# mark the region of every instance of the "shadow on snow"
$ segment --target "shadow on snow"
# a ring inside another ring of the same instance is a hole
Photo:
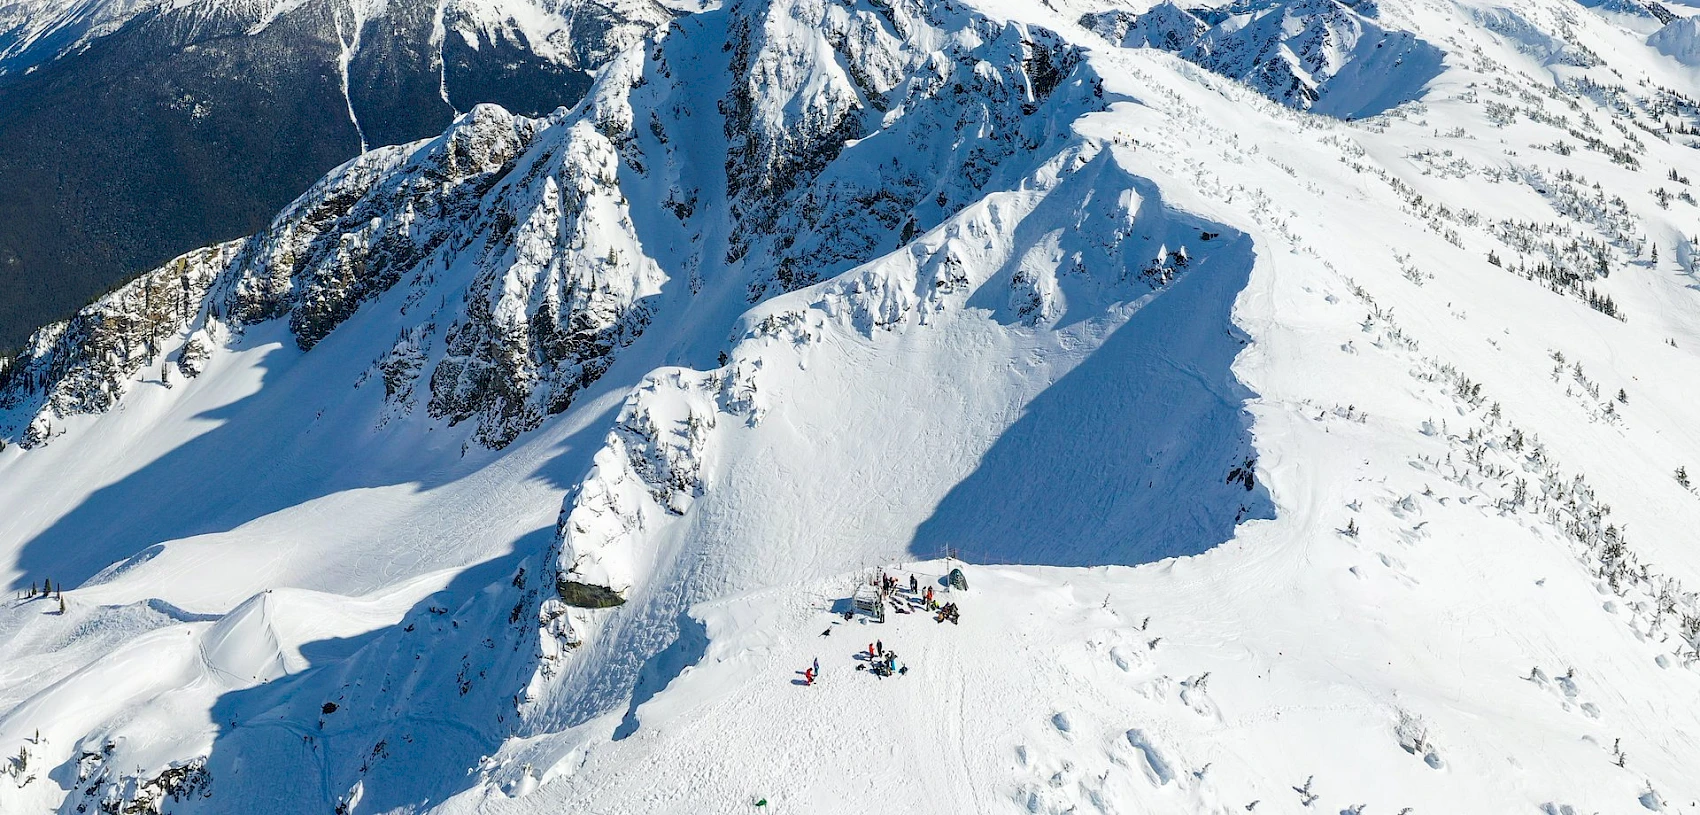
[[[1254,395],[1231,373],[1232,362],[1248,340],[1230,320],[1234,301],[1249,279],[1254,257],[1250,237],[1206,222],[1201,228],[1221,232],[1209,254],[1140,308],[1080,364],[1040,393],[982,457],[975,471],[955,486],[917,531],[908,549],[918,557],[936,557],[948,547],[972,562],[1063,566],[1134,565],[1201,553],[1231,538],[1239,521],[1275,517],[1267,491],[1244,472],[1255,455],[1244,403]],[[1158,202],[1154,189],[1139,183],[1148,203]]]

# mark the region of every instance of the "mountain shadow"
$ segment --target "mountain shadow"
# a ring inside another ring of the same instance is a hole
[[[1254,257],[1249,237],[1215,225],[1221,236],[1209,255],[1140,308],[1080,364],[1040,393],[982,457],[973,473],[955,486],[916,532],[909,550],[918,557],[935,557],[948,549],[973,562],[1068,566],[1133,565],[1202,552],[1231,538],[1238,522],[1275,516],[1267,490],[1255,481],[1255,453],[1244,403],[1254,395],[1233,376],[1232,363],[1247,341],[1231,320],[1234,301],[1249,279]]]

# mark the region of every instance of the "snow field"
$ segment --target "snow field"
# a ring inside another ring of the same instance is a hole
[[[990,15],[1034,21],[1090,46],[1109,109],[1074,118],[1061,148],[1008,175],[1011,183],[882,257],[748,311],[742,279],[705,277],[703,307],[657,323],[573,409],[493,455],[428,422],[386,424],[376,397],[344,390],[399,333],[401,290],[380,298],[306,355],[276,350],[262,328],[191,384],[132,390],[118,411],[86,419],[43,450],[0,453],[6,483],[49,485],[0,495],[13,575],[73,579],[65,618],[38,600],[0,611],[0,751],[27,743],[61,786],[0,787],[0,806],[59,806],[80,745],[122,736],[120,772],[158,770],[206,754],[216,794],[182,811],[233,806],[444,812],[749,812],[847,812],[902,805],[937,812],[1629,812],[1693,807],[1697,676],[1681,618],[1700,573],[1690,545],[1700,506],[1671,471],[1700,462],[1693,401],[1700,309],[1674,237],[1693,232],[1694,212],[1659,207],[1648,190],[1692,155],[1643,131],[1639,169],[1578,145],[1570,154],[1539,147],[1577,136],[1530,114],[1616,122],[1597,102],[1523,98],[1493,80],[1583,75],[1479,4],[1386,4],[1381,17],[1450,50],[1424,101],[1356,125],[1295,114],[1164,53],[1110,49],[1076,24],[1087,8],[983,3]],[[906,564],[936,578],[947,544],[971,562],[960,627],[901,614],[884,626],[834,624],[829,611],[871,564]],[[1621,321],[1486,260],[1534,264],[1493,231],[1500,221],[1553,221],[1608,246]],[[570,612],[573,645],[534,644],[526,610],[552,557],[557,508],[563,510],[562,570],[627,592],[620,609]],[[1554,0],[1519,7],[1543,32],[1568,16],[1573,36],[1635,80],[1691,87],[1692,77],[1608,22]],[[912,671],[883,681],[854,671],[849,656],[879,636]],[[1190,262],[1158,290],[1134,285],[1147,264],[1184,246]],[[63,523],[93,544],[57,553],[22,544]],[[679,170],[714,205],[715,136],[696,145],[710,171]],[[156,490],[211,498],[183,521],[156,503]],[[1601,552],[1607,523],[1637,558],[1618,572]],[[791,684],[816,655],[826,671],[815,688]],[[1231,472],[1253,455],[1256,489],[1242,490]],[[1523,106],[1502,128],[1482,100]],[[802,96],[836,86],[803,71]],[[660,300],[691,303],[677,275]],[[1661,263],[1630,249],[1639,241],[1660,244]]]

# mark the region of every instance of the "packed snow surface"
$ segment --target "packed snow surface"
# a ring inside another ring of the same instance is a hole
[[[1700,554],[1700,399],[1696,76],[1680,59],[1687,10],[1629,4],[1293,1],[1192,8],[1077,2],[740,0],[685,16],[604,67],[585,102],[537,121],[480,106],[438,139],[374,151],[336,170],[254,237],[185,255],[40,333],[0,377],[0,575],[0,812],[851,813],[879,809],[964,813],[1550,813],[1685,811],[1700,805]],[[857,589],[888,574],[898,582],[882,623],[852,612]],[[910,576],[961,615],[942,621],[909,594]],[[883,646],[900,672],[871,672]]]

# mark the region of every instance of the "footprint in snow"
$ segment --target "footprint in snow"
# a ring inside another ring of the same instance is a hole
[[[1147,699],[1154,701],[1162,701],[1168,698],[1175,683],[1172,677],[1165,674],[1141,683],[1135,688],[1135,692]]]

